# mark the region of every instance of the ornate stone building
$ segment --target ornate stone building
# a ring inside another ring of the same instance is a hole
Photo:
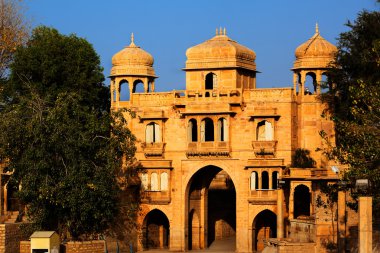
[[[271,245],[292,241],[304,244],[304,251],[311,247],[321,253],[328,244],[337,243],[337,220],[333,209],[321,209],[320,204],[325,198],[320,189],[322,185],[336,181],[339,177],[330,169],[332,165],[316,150],[323,145],[319,132],[323,129],[333,141],[333,123],[321,117],[324,106],[318,99],[326,72],[337,48],[321,37],[317,27],[314,35],[296,49],[293,70],[294,82],[291,88],[256,88],[256,53],[228,37],[225,30],[218,30],[213,38],[188,49],[186,53],[187,59],[184,71],[186,75],[186,91],[155,92],[155,72],[153,68],[153,56],[134,44],[133,37],[131,44],[113,56],[111,73],[112,109],[129,108],[136,113],[136,118],[129,118],[129,127],[138,139],[138,148],[136,156],[144,169],[140,172],[142,192],[141,211],[138,222],[140,226],[139,237],[136,243],[139,250],[150,248],[167,248],[173,251],[184,251],[206,248],[213,242],[224,239],[232,241],[235,252],[255,252],[264,249],[264,239],[279,238]],[[316,163],[310,168],[297,168],[291,156],[306,150],[310,150],[310,156]],[[305,87],[309,76],[311,87]],[[122,98],[126,92],[129,98]]]

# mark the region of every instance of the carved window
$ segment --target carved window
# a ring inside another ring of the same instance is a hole
[[[188,138],[189,142],[197,142],[197,121],[194,119],[190,119],[188,125]]]
[[[218,121],[218,141],[225,142],[223,141],[228,141],[228,127],[227,120],[224,118],[220,118]]]
[[[257,126],[256,136],[256,140],[259,141],[272,141],[274,133],[272,124],[268,121],[264,120],[264,121],[259,122]]]
[[[217,75],[213,73],[209,73],[206,75],[205,82],[205,87],[206,91],[208,89],[217,89]]]
[[[263,171],[261,175],[262,185],[261,189],[269,189],[269,176],[267,171]]]
[[[279,173],[276,171],[274,172],[272,172],[272,189],[278,189],[278,177]]]
[[[213,122],[210,118],[206,118],[202,120],[201,125],[201,141],[204,142],[210,141],[214,141],[214,126]]]
[[[151,122],[153,123],[149,123],[146,128],[146,143],[160,143],[161,141],[161,136],[160,127],[158,124]]]
[[[159,191],[158,177],[157,173],[153,172],[155,173],[151,173],[150,188],[151,191]]]
[[[258,189],[258,173],[254,171],[251,173],[250,182],[250,189],[251,191],[254,190]]]
[[[168,173],[164,172],[162,174],[161,172],[160,179],[160,185],[161,187],[160,186],[161,191],[167,191],[168,189]]]
[[[142,173],[141,176],[141,186],[143,190],[148,190],[149,181],[148,176],[148,174],[146,173]]]

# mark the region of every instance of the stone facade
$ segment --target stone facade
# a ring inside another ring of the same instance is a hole
[[[64,252],[69,253],[104,253],[105,251],[105,242],[101,240],[94,241],[74,242],[69,242],[65,245],[66,251]]]
[[[20,223],[10,223],[8,224],[0,224],[0,253],[8,253],[19,252],[20,248],[20,246],[19,242],[22,240],[26,239],[22,233],[20,229]]]
[[[319,99],[328,66],[337,48],[322,38],[317,27],[313,37],[297,48],[293,71],[294,81],[292,88],[280,88],[262,89],[256,87],[256,55],[254,51],[237,43],[226,35],[226,31],[218,30],[214,37],[187,50],[187,61],[184,69],[186,77],[186,91],[154,92],[153,57],[132,43],[112,58],[113,66],[111,73],[112,109],[130,108],[136,115],[135,119],[126,114],[128,126],[136,136],[138,148],[136,156],[143,168],[140,173],[142,194],[142,202],[138,222],[140,229],[136,244],[138,249],[167,248],[173,251],[184,251],[206,248],[214,241],[229,237],[236,237],[236,252],[250,252],[261,251],[265,246],[264,241],[269,238],[292,238],[294,243],[308,243],[318,252],[326,251],[326,243],[337,244],[336,218],[331,214],[337,210],[338,204],[329,208],[317,204],[327,197],[321,191],[323,185],[337,182],[340,176],[331,170],[332,163],[316,150],[324,147],[319,132],[323,130],[333,143],[334,139],[334,123],[320,116],[325,108]],[[300,149],[308,150],[316,165],[311,168],[291,168],[293,154]],[[313,79],[307,88],[307,77]],[[300,230],[307,231],[307,236],[301,235]],[[345,215],[340,208],[340,215]]]
[[[31,251],[31,242],[29,241],[20,241],[20,253],[30,253]]]

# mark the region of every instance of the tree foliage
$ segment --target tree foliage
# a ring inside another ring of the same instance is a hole
[[[340,34],[338,45],[338,51],[335,63],[333,69],[329,72],[330,81],[334,84],[332,89],[323,97],[328,103],[331,116],[335,124],[336,142],[336,147],[331,146],[331,149],[327,153],[331,159],[336,159],[343,164],[349,165],[349,170],[346,177],[354,183],[355,179],[362,178],[369,178],[373,186],[372,191],[376,198],[375,202],[379,203],[378,201],[380,189],[380,162],[379,158],[380,144],[380,132],[379,128],[380,120],[380,12],[376,11],[372,12],[362,11],[358,16],[355,22],[347,24],[349,31]],[[328,140],[327,136],[322,132],[323,137]]]
[[[111,114],[109,110],[109,89],[101,83],[104,79],[98,55],[87,41],[74,35],[66,36],[51,28],[39,27],[34,30],[30,40],[25,47],[20,47],[16,52],[14,61],[11,66],[11,75],[2,92],[2,108],[0,116],[0,156],[7,161],[7,169],[13,173],[12,179],[22,185],[17,197],[27,206],[27,213],[34,229],[57,230],[65,237],[77,238],[103,232],[112,224],[119,211],[120,183],[115,176],[125,176],[126,170],[121,167],[123,160],[132,161],[135,152],[134,137],[126,126],[122,112]]]
[[[5,78],[9,64],[12,62],[14,53],[17,47],[24,44],[27,40],[29,34],[29,30],[28,23],[23,14],[23,10],[22,6],[19,1],[13,0],[1,0],[0,3],[0,69],[0,79]]]
[[[314,159],[311,157],[310,156],[310,151],[306,149],[298,148],[292,157],[292,162],[291,166],[297,168],[314,168],[316,163]]]

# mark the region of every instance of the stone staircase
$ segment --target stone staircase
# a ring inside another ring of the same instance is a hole
[[[0,223],[16,223],[17,219],[19,215],[19,211],[7,211],[9,212],[5,215],[0,216]]]

